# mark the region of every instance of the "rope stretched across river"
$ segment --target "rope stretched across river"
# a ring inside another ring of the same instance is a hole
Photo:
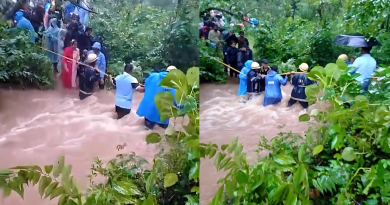
[[[211,58],[218,62],[233,70],[246,76],[247,76],[247,75],[236,69],[220,61],[215,58]],[[303,72],[295,72],[293,73],[289,72],[292,74],[305,73]],[[287,73],[281,73],[278,75],[285,75],[289,73]],[[370,77],[374,79],[380,78],[381,77]]]

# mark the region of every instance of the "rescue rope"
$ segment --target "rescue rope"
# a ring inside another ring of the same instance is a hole
[[[243,73],[234,68],[233,68],[230,66],[216,59],[217,58],[211,58],[218,62],[233,70],[246,76],[248,76]],[[305,72],[296,72],[292,73],[295,74],[303,73]],[[278,75],[284,75],[289,74],[287,73],[281,73]],[[374,79],[380,78],[381,77],[370,77]],[[291,72],[289,73],[291,74],[292,74]]]
[[[99,73],[103,73],[106,76],[111,78],[112,76],[99,70],[98,68],[90,66],[90,65],[85,64],[81,62],[79,62],[73,59],[67,57],[55,52],[49,50],[40,46],[37,46],[40,48],[44,50],[52,53],[64,58],[68,60],[73,61],[80,65],[84,65],[85,66],[93,69],[99,72]],[[144,87],[144,85],[140,83],[137,83],[142,87]]]

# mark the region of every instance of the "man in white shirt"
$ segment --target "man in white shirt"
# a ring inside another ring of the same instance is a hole
[[[361,75],[354,80],[359,81],[362,85],[362,90],[367,91],[369,86],[370,81],[369,81],[373,72],[375,71],[377,64],[376,60],[370,55],[370,50],[371,52],[372,47],[365,47],[361,48],[361,53],[362,55],[355,60],[351,66],[357,68],[351,72],[350,71],[351,74],[358,73]]]

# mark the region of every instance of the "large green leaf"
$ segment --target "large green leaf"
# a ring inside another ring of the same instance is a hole
[[[189,94],[189,88],[186,75],[181,71],[177,69],[173,70],[171,70],[164,79],[160,82],[160,86],[162,86],[170,88],[174,88],[176,91],[176,100],[178,104],[185,104],[187,99],[187,95]]]
[[[344,149],[342,153],[342,158],[347,161],[351,161],[355,160],[356,156],[356,155],[353,148],[351,147],[348,147],[344,148]]]
[[[176,116],[177,114],[177,110],[174,106],[174,97],[171,92],[164,91],[162,92],[157,93],[154,99],[155,104],[158,110],[160,115],[160,119],[163,121],[168,119],[173,116]]]
[[[170,173],[164,176],[164,185],[165,189],[167,187],[173,186],[178,181],[178,177],[177,175],[173,173]]]
[[[197,67],[193,67],[189,69],[188,68],[186,75],[187,80],[188,84],[192,87],[196,87],[199,88],[199,68]]]

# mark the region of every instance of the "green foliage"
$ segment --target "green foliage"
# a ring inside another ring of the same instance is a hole
[[[91,25],[96,33],[103,36],[104,42],[109,49],[111,58],[109,65],[110,72],[117,74],[122,73],[123,62],[129,62],[129,60],[135,60],[142,71],[147,72],[155,68],[160,69],[169,65],[174,65],[178,68],[184,70],[187,68],[198,64],[198,40],[196,36],[196,25],[195,20],[197,13],[193,12],[198,6],[198,2],[193,0],[182,0],[178,1],[174,10],[168,10],[153,6],[149,3],[143,4],[133,4],[127,1],[117,1],[93,0],[93,4],[98,13],[91,16]]]
[[[350,68],[341,59],[334,63],[329,63],[324,68],[319,66],[315,67],[307,74],[311,80],[319,81],[319,85],[312,85],[305,88],[310,105],[317,101],[328,101],[331,106],[326,113],[314,109],[310,115],[305,114],[299,117],[299,121],[308,121],[312,118],[317,121],[315,129],[311,128],[307,131],[304,138],[299,135],[288,133],[282,133],[269,141],[264,137],[259,141],[259,151],[268,151],[269,155],[264,158],[260,158],[252,165],[248,164],[246,156],[236,138],[229,145],[201,144],[201,157],[215,158],[214,163],[217,170],[225,170],[229,173],[219,181],[220,187],[211,204],[303,204],[335,204],[339,205],[356,204],[388,204],[390,200],[389,178],[390,174],[389,163],[390,146],[388,142],[390,117],[389,113],[390,107],[388,95],[390,88],[387,83],[389,79],[389,67],[380,68],[376,74],[384,76],[373,82],[367,96],[360,95],[360,86],[354,80],[359,74],[348,75]],[[348,107],[344,106],[343,97],[354,106]]]
[[[222,61],[223,61],[223,55],[220,49],[206,46],[206,41],[201,39],[200,44],[200,51],[199,55],[200,65],[200,78],[201,82],[207,82],[222,83],[226,82],[226,72],[224,72],[224,66],[220,63],[215,60]],[[216,60],[212,59],[215,58]]]
[[[10,29],[9,22],[2,22],[0,25],[0,82],[16,83],[24,85],[29,85],[31,84],[35,86],[47,85],[48,86],[52,85],[54,78],[52,71],[51,64],[49,60],[36,44],[32,44],[27,33],[22,30],[16,29]]]

